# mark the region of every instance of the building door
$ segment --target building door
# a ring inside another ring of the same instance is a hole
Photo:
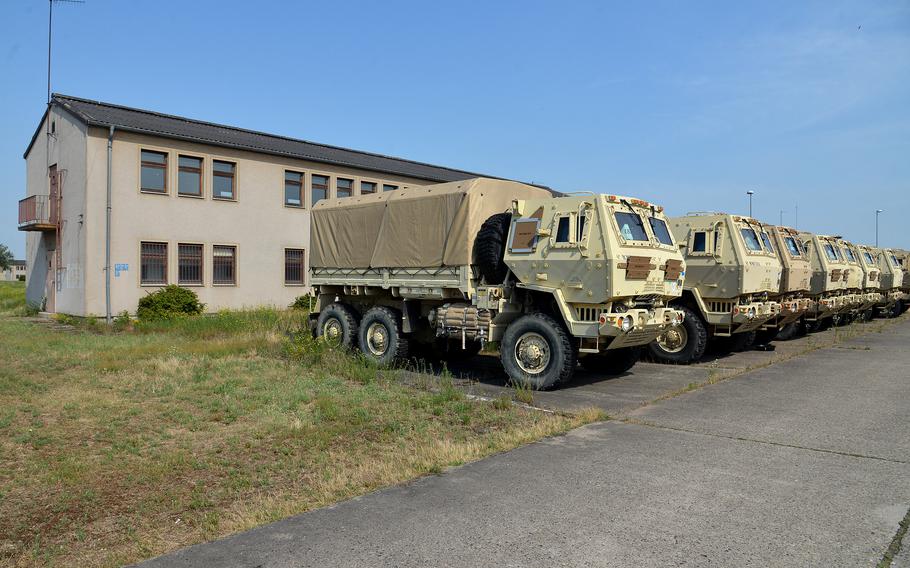
[[[45,294],[46,302],[45,311],[55,313],[56,272],[56,250],[46,250],[46,258],[47,268],[45,286]]]

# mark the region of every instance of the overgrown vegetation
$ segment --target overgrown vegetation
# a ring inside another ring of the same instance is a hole
[[[381,369],[352,355],[328,350],[302,332],[307,314],[297,310],[228,312],[207,316],[124,323],[123,332],[91,333],[83,327],[66,334],[11,316],[23,313],[23,290],[0,286],[0,361],[0,508],[0,565],[114,566],[153,556],[175,548],[244,529],[511,448],[573,427],[596,416],[567,417],[515,406],[504,400],[485,402],[468,399],[444,377],[427,390],[405,387],[396,380],[396,371]]]
[[[141,298],[138,304],[137,317],[144,321],[152,321],[169,320],[186,316],[202,314],[205,305],[200,302],[196,293],[189,289],[180,287],[176,285],[169,285]]]

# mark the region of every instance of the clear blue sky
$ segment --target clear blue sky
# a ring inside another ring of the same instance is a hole
[[[88,0],[82,5],[59,4],[55,10],[54,91],[540,183],[563,190],[625,193],[664,204],[672,215],[694,210],[747,211],[746,189],[754,189],[756,217],[790,224],[798,202],[800,229],[841,234],[860,243],[874,240],[874,209],[882,208],[881,244],[910,247],[910,2],[529,2],[273,2]],[[5,0],[0,26],[3,87],[0,91],[0,239],[22,257],[25,237],[16,231],[16,201],[25,194],[24,150],[45,107],[46,0]]]

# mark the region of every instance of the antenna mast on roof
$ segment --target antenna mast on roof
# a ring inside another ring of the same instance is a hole
[[[50,103],[51,97],[51,58],[52,36],[53,7],[55,3],[84,4],[85,0],[49,0],[48,40],[47,91],[47,102]]]

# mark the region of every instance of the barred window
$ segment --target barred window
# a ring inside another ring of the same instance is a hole
[[[141,191],[159,193],[167,193],[167,154],[163,152],[159,152],[147,150],[141,150]]]
[[[232,162],[214,160],[213,163],[213,198],[231,200],[235,199],[235,182],[236,164]]]
[[[213,248],[213,261],[212,268],[214,284],[236,284],[236,246],[215,245]]]
[[[353,180],[344,178],[337,178],[336,183],[336,198],[350,197],[353,192]]]
[[[202,196],[202,170],[203,160],[200,158],[180,155],[178,158],[178,195]]]
[[[161,242],[141,242],[140,274],[141,284],[146,285],[167,285],[167,243]]]
[[[285,249],[285,284],[295,284],[300,285],[304,284],[305,267],[304,258],[304,249]]]
[[[377,184],[373,182],[361,181],[360,186],[361,193],[362,195],[375,193],[377,189]]]
[[[284,188],[285,194],[285,206],[301,207],[303,204],[303,174],[298,172],[289,171],[285,171],[285,184]]]
[[[314,205],[319,201],[328,197],[329,179],[327,176],[319,175],[312,175],[311,181],[312,197],[312,202]]]
[[[203,245],[199,244],[178,244],[178,283],[186,285],[203,285]]]
[[[383,191],[390,191],[397,190],[399,186],[395,185],[387,184],[383,184]]]

